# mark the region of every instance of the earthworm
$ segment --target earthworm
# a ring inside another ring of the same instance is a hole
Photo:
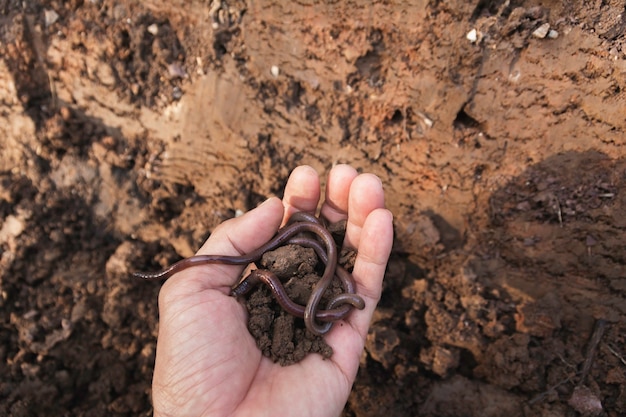
[[[280,229],[270,241],[250,253],[237,256],[221,255],[197,255],[182,260],[159,272],[137,272],[132,275],[136,277],[149,280],[166,279],[178,272],[190,267],[206,264],[246,265],[259,260],[265,252],[271,251],[286,244],[296,244],[307,247],[313,248],[325,266],[323,276],[313,289],[306,305],[302,306],[292,301],[287,295],[283,286],[272,272],[264,270],[256,270],[234,287],[230,294],[236,296],[246,294],[256,283],[262,282],[269,286],[277,300],[288,313],[304,318],[305,325],[313,334],[322,335],[329,331],[334,321],[345,318],[353,306],[359,309],[365,308],[363,299],[355,293],[356,286],[350,274],[342,268],[337,266],[337,250],[333,237],[317,217],[306,212],[297,212],[291,216],[286,226]],[[333,297],[329,302],[328,310],[319,310],[319,303],[336,273],[346,292]],[[305,232],[314,233],[322,240],[323,244],[312,238],[296,236]],[[316,320],[326,322],[319,325]],[[327,247],[325,252],[323,246]]]
[[[260,282],[266,284],[271,290],[277,301],[286,312],[302,319],[305,313],[305,306],[296,303],[289,298],[279,278],[273,272],[263,269],[257,269],[253,271],[230,292],[235,296],[242,296],[246,294],[256,286]],[[316,319],[323,322],[333,322],[345,318],[352,307],[360,309],[364,309],[364,302],[362,298],[356,294],[346,293],[342,293],[332,298],[329,302],[329,309],[325,310],[317,310],[315,314]]]
[[[318,320],[327,322],[332,320],[332,322],[343,319],[348,315],[352,307],[359,309],[363,309],[365,305],[363,299],[356,294],[356,286],[351,274],[338,264],[335,271],[335,275],[341,282],[345,292],[334,297],[329,302],[329,310],[317,310],[315,317]],[[231,295],[238,296],[242,296],[248,293],[260,282],[264,283],[271,289],[280,305],[289,313],[297,317],[303,318],[305,307],[295,303],[288,297],[278,277],[270,271],[264,270],[255,270],[234,287],[231,291]],[[286,243],[306,247],[313,248],[320,259],[325,264],[329,261],[323,247],[318,241],[305,237],[301,237],[295,236]],[[341,308],[333,309],[337,306]]]
[[[336,248],[331,235],[318,221],[314,222],[308,220],[309,217],[302,213],[295,213],[290,219],[288,225],[279,230],[277,234],[268,242],[255,250],[247,254],[237,255],[197,255],[189,257],[175,263],[163,270],[156,272],[138,272],[132,273],[135,277],[148,280],[157,280],[166,279],[179,272],[190,267],[207,264],[247,265],[260,259],[264,253],[274,250],[281,246],[285,245],[295,235],[307,231],[315,233],[324,238],[329,260],[336,262]]]

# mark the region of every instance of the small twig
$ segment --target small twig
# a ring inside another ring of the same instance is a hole
[[[610,352],[619,359],[622,363],[622,364],[626,365],[626,359],[618,352],[615,349],[614,350],[610,344],[606,344],[607,347]]]
[[[560,386],[566,383],[571,382],[571,378],[569,376],[554,385],[550,387],[545,391],[537,395],[530,400],[528,401],[528,405],[532,405],[537,402],[541,400],[550,393]]]
[[[588,342],[585,360],[580,371],[574,375],[580,377],[576,386],[577,387],[584,385],[594,359],[596,351],[604,333],[606,326],[606,320],[600,319],[595,322],[594,330]],[[568,382],[573,382],[569,376],[549,388],[545,391],[537,395],[530,400],[527,404],[531,405],[541,400],[550,393],[560,386]],[[626,366],[626,361],[609,347],[609,349],[622,360],[622,361]],[[561,359],[565,365],[569,365],[562,357]]]
[[[566,361],[564,357],[559,353],[557,353],[557,355],[562,362],[569,368],[576,370],[577,370],[577,366]]]
[[[563,220],[561,208],[560,203],[558,197],[555,196],[556,207],[559,224],[562,229],[563,226]]]
[[[584,384],[592,365],[595,355],[597,348],[604,333],[606,326],[606,321],[602,319],[598,319],[595,324],[593,332],[589,340],[585,360],[582,367],[580,374],[580,378],[576,386],[580,386]]]

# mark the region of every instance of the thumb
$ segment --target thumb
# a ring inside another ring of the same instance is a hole
[[[254,250],[271,239],[277,231],[282,220],[284,209],[281,200],[276,197],[271,197],[259,206],[239,217],[228,220],[216,227],[207,240],[195,255],[231,255],[238,256]],[[227,293],[240,275],[244,267],[220,264],[205,264],[181,271],[167,280],[161,291],[167,291],[171,288],[176,288],[179,295],[194,293],[208,289],[220,289]]]

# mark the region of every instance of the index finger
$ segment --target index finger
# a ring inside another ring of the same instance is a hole
[[[354,179],[350,187],[349,198],[347,212],[347,218],[346,233],[343,245],[361,251],[362,232],[367,218],[374,210],[385,208],[384,192],[382,182],[375,174],[361,174]]]
[[[291,215],[295,212],[301,211],[314,213],[318,205],[320,197],[320,183],[317,171],[313,168],[307,165],[303,165],[295,168],[292,172],[286,184],[283,199],[283,204],[285,208],[283,219],[283,225]]]

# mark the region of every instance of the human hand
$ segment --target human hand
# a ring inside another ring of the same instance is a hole
[[[380,180],[372,174],[359,174],[348,165],[339,165],[330,170],[321,215],[331,222],[348,219],[344,245],[358,250],[353,272],[358,294],[365,300],[365,310],[353,310],[343,325],[335,325],[324,338],[334,351],[333,356],[326,360],[318,355],[310,355],[296,364],[284,368],[263,356],[248,331],[245,308],[229,293],[242,271],[242,267],[214,264],[186,269],[174,275],[165,282],[159,295],[160,320],[152,394],[155,416],[264,416],[338,416],[346,402],[355,378],[372,314],[380,297],[383,277],[393,241],[392,214],[384,208],[384,194]],[[286,186],[283,202],[274,197],[240,217],[226,221],[217,227],[197,254],[238,255],[252,251],[269,240],[292,213],[299,211],[315,212],[320,200],[320,185],[318,175],[310,166],[300,166],[293,171]]]

